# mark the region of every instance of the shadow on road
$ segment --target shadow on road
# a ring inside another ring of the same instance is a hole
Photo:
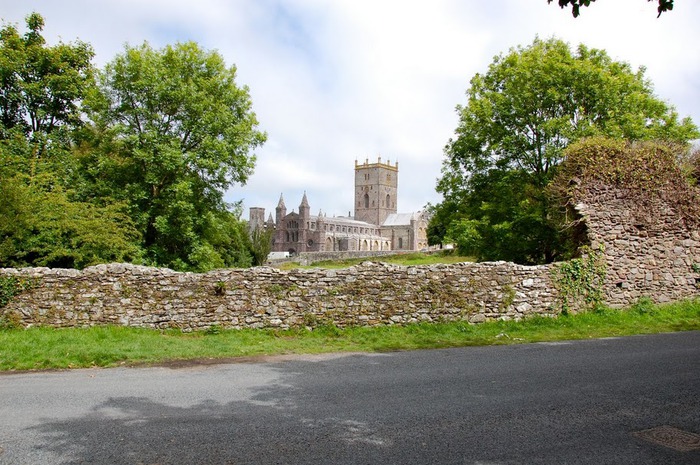
[[[696,335],[587,342],[556,346],[536,344],[498,348],[460,349],[395,354],[379,357],[355,356],[323,361],[290,361],[263,365],[276,376],[245,387],[246,395],[234,395],[240,373],[234,368],[203,368],[225,372],[231,385],[223,381],[224,401],[207,400],[195,395],[190,403],[178,403],[156,391],[149,397],[111,397],[78,418],[47,422],[33,428],[39,439],[38,446],[62,458],[61,465],[93,464],[172,464],[365,463],[518,464],[658,463],[699,464],[700,450],[680,452],[643,440],[635,432],[661,425],[671,425],[690,432],[700,429],[700,405]],[[672,356],[667,347],[680,339],[690,339],[691,345]],[[212,371],[199,371],[200,379],[210,379]],[[264,366],[252,365],[255,373]]]

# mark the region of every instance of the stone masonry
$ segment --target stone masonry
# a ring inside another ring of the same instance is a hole
[[[199,274],[122,264],[99,265],[80,270],[38,268],[0,269],[0,275],[13,276],[35,282],[36,286],[14,298],[4,311],[20,316],[23,326],[42,325],[65,327],[109,324],[156,328],[201,329],[216,325],[228,328],[283,328],[332,324],[342,327],[350,325],[382,325],[462,320],[476,323],[499,318],[518,319],[535,314],[551,314],[555,296],[550,275],[551,265],[529,267],[503,262],[408,267],[366,262],[362,265],[340,270],[321,269],[281,271],[270,267],[220,270]]]
[[[288,328],[332,324],[342,327],[350,325],[383,325],[462,320],[474,323],[497,319],[518,319],[532,315],[553,315],[557,313],[558,292],[554,280],[559,264],[525,266],[502,262],[423,266],[399,266],[365,261],[362,265],[340,270],[315,269],[283,271],[268,267],[220,270],[199,274],[121,264],[99,265],[80,270],[38,268],[0,269],[0,279],[14,279],[24,283],[26,288],[0,309],[0,316],[25,326],[44,325],[63,327],[109,324],[157,328],[203,329],[215,325],[228,328]],[[603,251],[607,272],[603,288],[605,303],[614,306],[630,305],[643,296],[661,302],[700,296],[700,234],[694,225],[661,198],[640,205],[627,190],[603,187],[589,190],[577,200],[576,210],[581,217],[592,249]]]
[[[589,189],[576,209],[587,225],[587,233],[593,249],[603,248],[607,264],[607,275],[604,288],[606,304],[613,306],[624,306],[635,302],[642,297],[648,297],[657,302],[667,302],[700,295],[700,231],[686,223],[673,206],[659,198],[648,204],[641,205],[629,191],[611,188]]]

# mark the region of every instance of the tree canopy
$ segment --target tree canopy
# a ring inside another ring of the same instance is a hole
[[[197,271],[229,266],[250,266],[255,250],[238,206],[225,204],[222,193],[234,183],[245,183],[255,166],[253,150],[265,141],[266,135],[259,130],[247,87],[236,85],[236,67],[227,67],[222,56],[190,42],[155,50],[146,43],[138,47],[129,46],[102,70],[94,69],[92,47],[80,41],[49,46],[41,35],[44,19],[36,12],[26,18],[27,32],[21,35],[15,25],[4,25],[0,33],[0,188],[0,266],[46,266],[79,267],[111,261],[126,261]]]
[[[89,45],[79,41],[48,46],[41,34],[45,20],[34,12],[26,18],[27,32],[22,36],[14,25],[4,25],[0,33],[0,200],[0,266],[46,266],[81,267],[105,261],[124,261],[137,259],[139,255],[137,244],[138,234],[125,213],[122,204],[106,201],[99,204],[79,201],[74,196],[73,187],[79,179],[71,149],[70,133],[81,125],[81,102],[93,86],[94,69],[91,63],[93,52]]]
[[[467,104],[456,107],[460,118],[455,137],[446,145],[442,173],[436,188],[446,199],[439,206],[428,231],[442,231],[466,253],[474,254],[481,259],[504,259],[524,263],[540,263],[566,257],[573,249],[558,227],[556,216],[550,207],[545,190],[563,157],[563,150],[572,142],[588,136],[600,135],[629,140],[658,139],[685,142],[699,134],[689,117],[680,121],[674,109],[653,95],[652,85],[644,76],[644,69],[633,71],[627,63],[612,60],[604,51],[580,46],[573,52],[565,42],[557,39],[536,40],[530,46],[515,48],[494,58],[486,73],[474,75],[467,91]],[[451,211],[449,215],[439,214],[442,208]]]
[[[574,17],[578,17],[580,13],[580,7],[583,6],[589,7],[591,2],[595,2],[597,0],[557,0],[560,7],[564,8],[571,5],[572,10],[572,14]],[[663,12],[672,10],[674,5],[674,0],[646,0],[649,1],[658,1],[658,16],[660,16]],[[553,2],[555,0],[547,0],[548,4]]]
[[[5,131],[17,128],[30,138],[39,134],[49,134],[62,125],[80,125],[80,100],[85,96],[86,88],[91,82],[94,70],[91,61],[94,55],[92,49],[88,44],[78,41],[71,44],[60,43],[55,46],[47,46],[41,33],[45,22],[38,13],[28,15],[26,22],[28,30],[22,37],[14,26],[6,24],[0,32],[0,120]]]
[[[102,185],[107,184],[132,206],[133,217],[144,238],[144,245],[149,261],[178,268],[203,268],[202,260],[213,260],[222,266],[230,264],[217,258],[211,243],[205,240],[206,230],[218,227],[226,207],[223,201],[223,191],[235,182],[245,183],[254,168],[255,158],[250,152],[265,141],[266,135],[256,129],[258,125],[247,88],[235,83],[236,67],[227,67],[220,53],[202,50],[196,43],[188,42],[155,50],[147,44],[127,48],[106,66],[99,79],[99,93],[89,102],[98,148],[87,160],[97,155],[101,160],[100,169],[92,172]]]

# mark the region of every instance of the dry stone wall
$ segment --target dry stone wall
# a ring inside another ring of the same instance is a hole
[[[558,264],[531,267],[501,262],[406,267],[365,261],[361,266],[340,270],[299,270],[283,271],[269,267],[221,270],[199,274],[121,264],[99,265],[80,271],[48,268],[0,269],[0,280],[20,282],[22,290],[0,309],[1,318],[24,326],[43,325],[62,327],[110,324],[157,328],[203,329],[216,325],[227,328],[286,328],[331,324],[343,327],[351,325],[382,325],[461,320],[475,323],[496,319],[518,319],[532,315],[555,315],[561,304],[557,281],[560,271]],[[660,197],[648,197],[644,202],[625,189],[599,187],[586,189],[575,208],[584,221],[592,249],[602,251],[607,273],[601,290],[607,305],[626,306],[646,296],[660,303],[700,295],[700,234],[696,226],[700,221],[690,221]]]
[[[603,187],[595,189],[589,188],[576,209],[582,216],[587,228],[587,233],[593,249],[603,249],[607,266],[607,275],[604,288],[605,302],[612,306],[624,306],[635,302],[642,297],[648,297],[657,302],[666,302],[700,295],[700,232],[692,225],[698,222],[690,222],[668,202],[659,197],[640,200],[639,195],[624,189]]]
[[[401,252],[386,250],[388,251],[335,251],[313,252],[303,252],[292,258],[284,261],[292,261],[305,266],[324,261],[329,261],[351,259],[361,259],[366,258],[370,260],[378,261],[382,259],[378,257],[401,254]]]
[[[551,280],[551,265],[529,267],[503,262],[424,266],[397,266],[365,261],[362,265],[340,270],[298,270],[284,271],[267,267],[221,270],[199,274],[121,264],[99,265],[81,271],[43,268],[0,269],[0,276],[11,276],[31,283],[31,288],[15,296],[3,311],[25,326],[42,325],[66,327],[108,324],[155,328],[203,329],[215,325],[227,328],[284,328],[332,324],[342,327],[350,325],[383,325],[462,320],[476,323],[499,318],[517,319],[536,314],[552,314],[556,297]]]

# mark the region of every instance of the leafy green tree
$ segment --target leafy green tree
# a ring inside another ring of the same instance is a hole
[[[272,237],[274,232],[273,230],[260,227],[256,227],[251,233],[250,240],[251,246],[250,248],[253,259],[253,266],[260,266],[265,264],[272,248]]]
[[[47,190],[37,189],[15,179],[0,179],[3,194],[0,198],[0,266],[20,267],[27,266],[44,266],[66,268],[80,268],[104,262],[137,262],[141,259],[138,245],[138,233],[120,204],[102,206],[71,200],[67,194],[60,189]]]
[[[591,2],[597,1],[595,0],[558,0],[558,3],[561,8],[564,8],[570,5],[572,8],[572,13],[574,17],[578,17],[580,13],[580,7],[583,6],[589,7]],[[663,12],[672,10],[673,8],[674,0],[658,0],[658,16],[660,16]],[[547,0],[549,4],[555,0]],[[655,1],[653,0],[646,0],[649,1]]]
[[[188,267],[196,271],[206,271],[217,268],[234,267],[249,267],[253,265],[253,256],[251,250],[250,240],[248,236],[247,223],[240,218],[242,212],[240,203],[233,205],[231,211],[213,211],[207,213],[203,236],[196,241],[188,262],[194,264]],[[184,265],[186,269],[189,265]]]
[[[49,142],[48,138],[66,127],[71,128],[81,125],[81,112],[80,103],[93,80],[94,69],[91,63],[94,54],[90,45],[79,41],[69,44],[60,43],[54,46],[47,46],[41,32],[45,22],[39,13],[31,13],[26,19],[28,31],[22,36],[13,25],[5,25],[0,32],[0,123],[2,127],[2,137],[6,139],[13,130],[18,131],[35,144],[35,158],[41,157]]]
[[[436,209],[447,209],[453,213],[450,221],[462,222],[470,228],[470,245],[481,259],[502,259],[525,263],[540,263],[568,257],[575,250],[567,235],[560,230],[560,222],[550,204],[545,191],[563,157],[563,149],[572,142],[587,136],[600,135],[631,140],[658,139],[683,142],[698,136],[698,130],[689,118],[680,120],[674,109],[654,96],[650,82],[644,78],[644,68],[634,72],[627,63],[612,60],[605,52],[580,45],[574,53],[564,41],[553,39],[543,41],[537,38],[530,47],[511,49],[508,54],[497,56],[486,73],[474,75],[467,93],[468,104],[456,107],[461,119],[455,137],[446,146],[442,172],[437,188],[446,201]],[[459,224],[443,224],[441,228],[460,238]],[[436,231],[448,215],[436,214],[430,227]]]
[[[0,266],[43,266],[82,267],[106,261],[138,260],[138,233],[124,213],[123,205],[102,198],[100,204],[76,200],[73,187],[80,182],[77,160],[73,155],[71,134],[81,125],[81,103],[94,83],[91,46],[81,42],[48,46],[41,34],[45,22],[39,14],[31,13],[26,20],[28,31],[22,36],[14,25],[3,25],[0,35]]]
[[[245,183],[254,166],[255,158],[250,152],[266,140],[265,134],[257,130],[258,122],[253,111],[248,89],[235,84],[236,68],[227,66],[219,53],[200,49],[196,43],[188,42],[156,50],[145,43],[138,47],[127,46],[124,52],[107,65],[99,80],[99,91],[90,100],[91,133],[84,133],[83,164],[90,173],[95,187],[115,195],[129,203],[132,217],[143,237],[148,262],[180,269],[201,269],[222,265],[231,266],[232,254],[219,250],[208,238],[221,224],[221,214],[226,211],[222,193],[234,183]]]

